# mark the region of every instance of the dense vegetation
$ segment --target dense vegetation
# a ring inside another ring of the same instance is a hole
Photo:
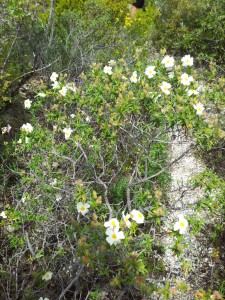
[[[224,1],[149,0],[144,11],[139,11],[133,20],[129,15],[129,1],[92,0],[80,1],[57,0],[53,1],[3,0],[0,5],[1,39],[0,82],[2,86],[0,102],[1,152],[0,221],[1,235],[0,278],[2,299],[154,299],[170,299],[174,294],[183,295],[189,288],[185,281],[175,283],[172,278],[165,279],[166,272],[161,257],[166,250],[161,242],[162,235],[168,234],[174,237],[173,255],[181,255],[185,247],[184,234],[196,235],[209,231],[218,251],[218,257],[223,257],[221,244],[224,238],[224,204],[225,184],[221,170],[217,173],[217,167],[224,159],[224,79],[223,75],[224,49]],[[208,170],[193,179],[193,187],[201,187],[205,196],[195,207],[196,213],[182,218],[172,225],[169,233],[163,231],[164,217],[171,212],[167,194],[171,180],[168,169],[178,161],[169,161],[169,134],[176,127],[185,129],[186,134],[193,137],[193,147],[181,156],[193,150],[204,159],[211,157]],[[225,292],[224,272],[215,272],[217,279],[210,290],[204,285],[201,290],[193,292],[191,299],[223,299]],[[204,209],[204,217],[197,218]]]

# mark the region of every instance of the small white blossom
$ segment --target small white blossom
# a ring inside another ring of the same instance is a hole
[[[17,142],[18,144],[22,144],[22,139],[20,138]]]
[[[30,109],[32,102],[30,99],[26,99],[24,102],[24,107],[28,109]]]
[[[29,138],[27,137],[25,137],[25,143],[26,145],[29,141]]]
[[[91,119],[88,115],[85,120],[87,120],[85,121],[89,123]]]
[[[7,215],[6,215],[5,211],[3,211],[0,213],[0,217],[4,218],[2,219],[7,219]]]
[[[204,92],[205,90],[205,86],[202,84],[201,83],[197,89],[198,92]]]
[[[59,75],[55,72],[53,72],[50,77],[50,80],[54,82],[57,80],[58,76]]]
[[[113,71],[112,73],[112,67],[110,66],[105,66],[103,70],[104,73],[110,75],[112,75]]]
[[[36,95],[43,98],[46,97],[46,94],[42,92],[41,92]]]
[[[199,94],[198,90],[193,89],[189,89],[188,92],[188,96],[197,95]]]
[[[63,96],[65,96],[67,92],[67,87],[65,86],[61,88],[63,89],[59,90],[59,93]]]
[[[181,76],[181,83],[184,85],[189,86],[192,81],[194,80],[193,77],[188,75],[189,74],[183,73]]]
[[[136,223],[140,224],[144,223],[144,215],[139,211],[135,209],[133,211],[132,209],[130,216],[131,214],[132,221],[133,219]]]
[[[187,232],[188,226],[188,222],[184,217],[183,215],[179,215],[178,217],[178,221],[174,224],[174,231],[178,231],[178,229],[180,234],[185,234]]]
[[[137,71],[134,71],[132,74],[131,78],[130,76],[130,81],[133,83],[137,83],[138,80],[137,75]]]
[[[77,89],[74,83],[72,82],[71,82],[67,84],[66,87],[73,92],[76,92],[77,90]]]
[[[120,243],[122,238],[123,240],[125,237],[123,232],[118,230],[114,230],[110,228],[107,228],[106,233],[109,236],[106,239],[107,242],[111,245],[116,245]]]
[[[70,116],[72,119],[75,118],[75,114],[71,114]]]
[[[68,140],[69,139],[71,134],[73,131],[71,128],[64,128],[63,131],[65,135],[65,139]]]
[[[57,183],[57,179],[55,177],[54,180],[50,182],[51,187],[52,186],[55,186]]]
[[[15,230],[15,229],[12,225],[8,225],[7,228],[8,232],[14,232]]]
[[[51,279],[53,275],[53,273],[49,271],[47,272],[42,276],[42,280],[48,281],[51,280]]]
[[[167,95],[171,94],[170,93],[171,84],[164,81],[163,81],[160,87],[163,93],[165,93]]]
[[[40,297],[39,300],[49,300],[49,298],[48,298],[44,297],[46,298]]]
[[[130,214],[126,214],[126,216],[123,211],[122,216],[123,214],[123,220],[128,228],[129,228],[131,227],[131,223],[129,219],[130,219],[131,215],[130,217]]]
[[[110,60],[108,63],[108,65],[113,67],[114,66],[116,65],[116,61],[114,60]]]
[[[195,105],[193,105],[193,106],[196,111],[197,115],[202,115],[202,114],[204,110],[204,107],[200,102]]]
[[[23,124],[21,128],[21,130],[26,132],[27,133],[31,133],[33,130],[33,126],[29,123],[25,123],[27,124]]]
[[[85,215],[87,213],[90,206],[90,204],[81,202],[79,202],[78,204],[77,202],[77,207],[78,213],[82,213],[80,214]]]
[[[56,196],[56,201],[59,202],[62,198],[62,196],[58,194]]]
[[[173,79],[174,77],[174,72],[169,72],[168,74],[168,78]]]
[[[104,223],[104,227],[113,229],[114,230],[119,230],[119,221],[115,218],[113,218],[108,221]]]
[[[170,55],[167,55],[163,58],[162,63],[166,68],[172,68],[174,65],[174,58],[169,56]]]
[[[60,87],[60,83],[58,81],[54,81],[52,85],[52,88],[55,89],[59,89]]]
[[[190,56],[190,55],[186,55],[180,60],[182,61],[182,65],[185,66],[193,66],[193,57]]]
[[[156,75],[155,66],[147,66],[145,70],[145,74],[149,79],[154,77],[155,73]]]
[[[2,132],[2,134],[5,134],[6,132],[9,133],[12,127],[8,124],[6,127],[1,128]]]

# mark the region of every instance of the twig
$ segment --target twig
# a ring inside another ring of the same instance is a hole
[[[11,55],[12,51],[17,39],[18,35],[18,29],[17,27],[16,34],[10,47],[9,51],[5,60],[1,71],[1,75],[3,75],[5,70],[5,68],[8,62]]]
[[[27,244],[28,247],[33,257],[35,257],[36,256],[31,244],[29,240],[28,233],[26,233],[25,237]]]
[[[59,58],[56,59],[56,60],[52,62],[45,66],[35,70],[30,71],[18,77],[17,77],[12,81],[11,81],[10,85],[11,87],[12,83],[19,79],[24,77],[30,74],[39,72],[40,71],[49,67],[53,64],[59,60]]]
[[[84,268],[84,267],[83,265],[77,273],[76,277],[73,279],[72,280],[69,284],[61,293],[58,299],[59,300],[61,300],[67,292],[75,283],[79,278]]]
[[[141,179],[140,180],[133,183],[131,183],[130,182],[129,187],[133,187],[134,186],[145,182],[155,177],[156,177],[161,174],[168,170],[172,165],[176,163],[186,155],[190,150],[194,149],[195,146],[192,146],[188,149],[177,158],[170,163],[165,167],[158,172],[157,173],[145,178]]]

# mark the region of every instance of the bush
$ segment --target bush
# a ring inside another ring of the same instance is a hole
[[[214,60],[220,63],[224,63],[224,46],[225,42],[224,37],[224,16],[223,12],[225,8],[223,1],[213,1],[209,0],[201,1],[188,1],[184,0],[180,1],[175,0],[171,1],[165,1],[157,1],[160,8],[161,15],[158,19],[156,29],[153,38],[157,46],[161,48],[165,48],[174,54],[181,55],[185,53],[189,53],[196,56],[200,59],[207,61]]]
[[[13,198],[11,203],[5,206],[1,223],[3,240],[6,244],[1,254],[5,262],[1,280],[5,286],[10,286],[10,293],[14,298],[22,293],[24,298],[35,299],[44,294],[49,297],[62,299],[64,295],[70,299],[75,293],[84,299],[90,292],[93,298],[102,295],[112,299],[121,296],[128,297],[132,294],[137,299],[143,299],[144,295],[151,297],[153,292],[169,297],[170,283],[168,282],[159,288],[157,284],[164,269],[160,256],[164,251],[159,239],[163,217],[167,211],[166,189],[170,181],[167,171],[168,163],[167,132],[179,123],[195,134],[197,143],[205,147],[208,141],[217,141],[223,133],[219,125],[211,127],[207,121],[207,114],[202,114],[202,107],[198,101],[208,107],[212,93],[210,85],[206,85],[205,92],[200,85],[198,76],[191,66],[183,66],[178,63],[173,70],[165,68],[168,58],[163,58],[164,65],[160,60],[151,62],[148,69],[140,61],[130,67],[124,59],[117,61],[112,60],[106,64],[94,63],[86,74],[82,74],[79,87],[68,81],[65,75],[61,74],[57,81],[57,74],[52,74],[48,89],[38,92],[30,105],[30,124],[23,124],[19,140],[13,142],[14,150],[12,154],[19,162],[10,168],[20,177],[18,183],[13,189]],[[114,216],[119,222],[121,238],[116,245],[111,245],[106,234],[106,222]],[[171,233],[177,240],[173,248],[176,253],[180,254],[183,237],[179,232],[173,230],[171,225]],[[9,276],[3,274],[28,270],[14,280]],[[188,77],[189,85],[183,84],[181,78],[184,73],[195,78]],[[191,226],[201,229],[194,217],[189,220]],[[25,281],[29,283],[25,289],[18,288]],[[124,219],[123,212],[132,214]],[[12,260],[7,253],[14,253]],[[12,152],[10,146],[7,151]]]

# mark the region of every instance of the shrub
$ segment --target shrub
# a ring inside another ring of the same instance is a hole
[[[157,46],[161,48],[167,48],[169,51],[179,55],[187,52],[205,61],[215,60],[219,63],[224,61],[223,51],[224,52],[224,21],[224,3],[221,1],[213,1],[209,0],[201,1],[186,1],[184,0],[180,1],[174,0],[172,1],[158,1],[161,13],[161,17],[158,18],[156,29],[153,38]]]
[[[177,63],[173,69],[167,67],[168,59],[173,66],[173,59],[167,56],[160,60],[146,63],[139,62],[129,66],[124,59],[110,61],[105,64],[93,63],[89,71],[81,75],[79,86],[68,80],[65,74],[52,74],[46,90],[38,91],[36,97],[32,99],[30,110],[30,124],[24,124],[19,138],[13,142],[14,151],[12,154],[19,162],[11,168],[19,177],[19,182],[13,189],[13,198],[11,203],[5,206],[3,217],[0,224],[3,229],[1,238],[8,243],[1,254],[5,260],[4,274],[9,272],[8,264],[11,271],[26,270],[17,281],[1,275],[3,284],[10,287],[10,295],[20,295],[22,289],[16,288],[25,281],[30,283],[24,291],[24,297],[37,298],[44,293],[49,297],[62,299],[64,295],[71,297],[77,292],[82,299],[92,290],[92,296],[103,295],[113,299],[118,296],[134,294],[136,299],[143,299],[144,295],[151,296],[153,292],[169,297],[170,282],[158,287],[156,283],[165,268],[159,258],[164,251],[156,232],[162,234],[160,225],[167,210],[166,189],[169,183],[167,136],[168,131],[178,124],[187,128],[188,132],[195,134],[197,143],[203,147],[209,147],[223,136],[220,125],[211,127],[207,121],[207,113],[203,113],[201,103],[207,108],[211,100],[213,85],[206,85],[204,92],[200,84],[200,79],[190,63],[186,66]],[[110,245],[110,232],[106,233],[106,222],[114,216],[119,222],[120,228],[120,238],[117,245]],[[171,229],[171,234],[178,238],[179,246],[175,244],[173,248],[176,253],[181,252],[182,234]],[[50,289],[46,278],[52,274],[48,272],[53,272]],[[189,219],[195,228],[201,228],[194,219]],[[123,218],[123,212],[132,214],[128,220]],[[7,259],[9,252],[15,254],[9,263]],[[184,60],[191,61],[189,56]],[[73,284],[75,289],[71,290]]]

